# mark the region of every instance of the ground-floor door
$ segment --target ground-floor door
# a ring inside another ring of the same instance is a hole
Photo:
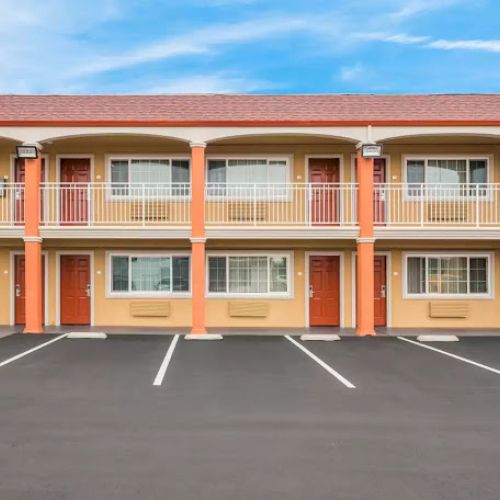
[[[387,322],[387,300],[386,295],[387,283],[386,260],[386,256],[376,255],[374,261],[374,314],[375,326],[386,326]]]
[[[310,326],[340,326],[340,256],[311,256],[309,262],[309,322]]]
[[[60,258],[60,323],[63,325],[89,325],[91,321],[91,286],[90,255],[62,255]]]
[[[25,292],[26,288],[25,269],[25,255],[15,255],[14,260],[14,295],[15,299],[14,304],[14,316],[15,324],[22,325],[26,323],[25,304]],[[42,255],[42,283],[43,291],[42,295],[43,305],[43,311],[45,311],[45,257]]]

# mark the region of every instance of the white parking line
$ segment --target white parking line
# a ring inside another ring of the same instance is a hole
[[[500,375],[500,370],[483,364],[479,363],[467,358],[462,357],[434,347],[420,343],[420,342],[415,341],[402,337],[397,337],[398,339],[415,345],[419,347],[431,350],[452,358],[474,366],[478,367],[496,374]]]
[[[67,335],[68,334],[63,334],[49,341],[39,345],[33,348],[23,352],[8,359],[2,362],[0,362],[0,367],[2,367],[19,359],[27,355],[51,344],[66,337]]]
[[[179,334],[175,334],[173,338],[163,360],[161,365],[155,378],[153,382],[153,386],[161,386],[166,372],[170,362],[177,343],[179,339]]]
[[[353,389],[357,387],[330,366],[298,342],[288,335],[283,336],[317,363],[329,373],[339,380],[343,384],[348,388]]]

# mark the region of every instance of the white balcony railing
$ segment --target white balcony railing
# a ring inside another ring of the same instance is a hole
[[[42,225],[47,226],[131,227],[142,226],[189,226],[191,222],[191,186],[187,184],[46,183],[41,186],[41,207]],[[270,184],[258,183],[252,184],[210,183],[206,186],[205,216],[207,225],[276,226],[357,226],[357,185],[348,183],[326,184]],[[374,222],[379,226],[438,227],[442,226],[463,227],[500,227],[500,184],[391,184],[375,184],[374,193]],[[20,183],[0,183],[0,227],[24,225],[24,185]]]
[[[277,183],[273,184],[263,183],[207,183],[206,188],[206,205],[205,216],[207,225],[300,226],[324,226],[333,225],[353,226],[357,224],[356,208],[357,185],[346,183],[319,184],[303,183]]]
[[[24,225],[24,184],[20,183],[4,183],[0,185],[0,226],[14,226],[18,225],[20,226]]]
[[[189,225],[191,220],[191,185],[186,183],[150,184],[86,183],[45,183],[41,186],[43,203],[42,218],[42,224],[46,226],[130,226]]]
[[[424,227],[439,226],[491,227],[500,225],[500,184],[392,184],[376,184],[374,196],[374,220],[377,225],[396,226],[420,226]]]

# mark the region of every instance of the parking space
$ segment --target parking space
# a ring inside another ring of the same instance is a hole
[[[284,337],[229,337],[217,342],[184,341],[181,336],[168,356],[173,336],[114,336],[104,340],[60,340],[0,368],[0,429],[1,499],[135,499],[139,498],[212,499],[361,499],[497,499],[500,491],[497,469],[500,458],[500,376],[397,339],[345,339],[339,342],[298,342],[309,354]],[[434,346],[498,367],[494,359],[500,349],[500,339],[471,339]],[[0,361],[55,338],[17,335],[0,340]],[[167,357],[168,361],[159,384],[153,385]],[[331,370],[352,383],[355,388],[348,388]]]

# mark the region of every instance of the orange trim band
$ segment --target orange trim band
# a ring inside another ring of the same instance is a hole
[[[500,120],[372,120],[255,120],[225,120],[221,121],[207,120],[165,120],[153,121],[131,120],[10,120],[0,121],[0,126],[28,127],[33,126],[62,126],[71,127],[104,126],[133,127],[137,126],[146,127],[207,127],[228,127],[233,126],[256,127],[274,127],[278,126],[301,127],[362,126],[487,126],[500,126]]]

